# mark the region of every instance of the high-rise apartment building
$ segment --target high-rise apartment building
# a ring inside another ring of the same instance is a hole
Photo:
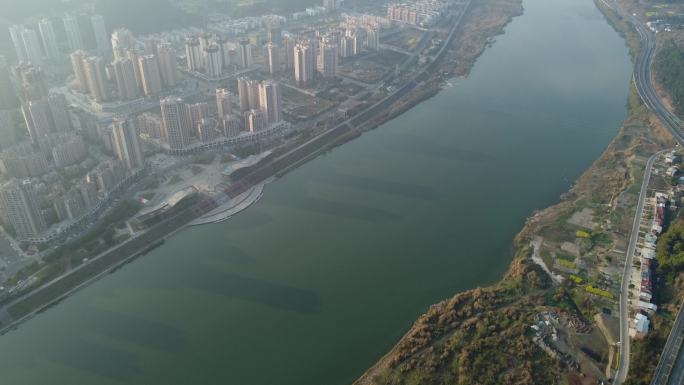
[[[131,59],[127,58],[122,58],[120,59],[116,59],[112,64],[114,72],[119,98],[123,100],[129,100],[137,98],[139,95],[139,89],[137,85],[135,71],[135,65]]]
[[[21,142],[0,152],[0,170],[5,175],[11,177],[22,178],[37,177],[43,175],[48,172],[48,163],[46,153],[42,151],[36,151],[30,142]]]
[[[22,25],[14,25],[9,28],[10,37],[17,57],[19,62],[27,62],[27,54],[24,45],[22,36],[22,32],[25,26]]]
[[[295,80],[299,86],[310,86],[314,79],[315,62],[314,59],[314,50],[313,45],[309,42],[302,42],[294,46],[294,76]]]
[[[76,17],[68,14],[63,17],[63,22],[70,51],[71,52],[85,49],[85,47],[78,21]]]
[[[271,18],[266,21],[267,41],[278,46],[282,43],[282,28],[280,20],[275,19]]]
[[[211,118],[205,118],[201,119],[197,126],[197,135],[201,142],[206,143],[213,141],[217,137],[218,120]]]
[[[173,87],[177,85],[180,77],[178,72],[176,52],[172,45],[167,43],[160,43],[157,48],[161,79],[164,87]]]
[[[247,115],[247,130],[250,132],[256,132],[265,129],[268,125],[268,120],[264,112],[260,110],[251,110]]]
[[[118,159],[125,163],[126,167],[129,169],[135,169],[143,167],[144,163],[144,158],[142,153],[137,130],[135,124],[129,120],[122,119],[118,120],[115,120],[111,134],[113,149]]]
[[[107,37],[109,36],[105,25],[104,18],[100,15],[95,14],[91,16],[90,20],[93,32],[97,54],[104,57],[109,57],[111,54],[110,39]]]
[[[325,39],[320,43],[317,61],[317,65],[318,73],[324,78],[330,79],[337,76],[338,60],[338,48],[332,39]]]
[[[186,41],[185,45],[187,65],[187,69],[190,71],[200,71],[203,67],[202,52],[200,42],[196,37],[189,37]]]
[[[16,235],[19,240],[25,240],[39,236],[47,230],[47,226],[41,212],[38,204],[36,195],[30,182],[28,181],[19,182],[18,180],[13,179],[0,186],[0,210],[2,213],[3,221],[8,225],[12,227]]]
[[[284,54],[285,60],[285,66],[290,72],[290,74],[293,74],[294,64],[295,51],[296,41],[292,36],[287,35],[284,39],[285,56]]]
[[[22,112],[29,135],[34,144],[37,144],[52,131],[51,117],[49,105],[48,101],[45,99],[39,99],[26,102],[22,106]]]
[[[100,57],[92,56],[84,59],[85,78],[86,76],[88,90],[92,98],[99,103],[104,102],[109,100],[108,88],[106,82],[105,67],[104,60]]]
[[[206,74],[211,78],[217,78],[221,76],[222,72],[222,59],[219,47],[215,44],[211,44],[204,49],[204,59]]]
[[[187,111],[186,116],[188,120],[187,124],[193,132],[196,132],[197,126],[201,120],[210,117],[210,111],[209,104],[205,102],[199,102],[192,104],[186,104],[186,109]]]
[[[18,58],[23,62],[28,62],[35,66],[40,66],[44,64],[44,58],[42,44],[38,34],[35,30],[26,28],[22,25],[15,25],[10,28],[10,35]]]
[[[139,65],[144,94],[147,96],[155,95],[161,92],[162,88],[162,85],[158,62],[155,55],[145,55],[139,58]]]
[[[247,86],[249,109],[259,109],[260,107],[259,85],[260,85],[259,81],[255,80],[247,80]]]
[[[378,29],[375,27],[368,27],[366,30],[366,47],[370,50],[378,50],[379,48],[379,38],[380,34]]]
[[[253,62],[250,39],[246,38],[240,38],[238,46],[239,49],[240,67],[244,69],[252,67]]]
[[[83,160],[87,155],[87,149],[85,143],[80,135],[67,135],[56,140],[50,145],[53,160],[55,165],[56,166],[61,168],[75,164]]]
[[[117,29],[112,33],[111,38],[111,44],[113,53],[115,59],[123,58],[127,56],[126,52],[131,49],[135,49],[136,45],[135,39],[132,32],[127,29]]]
[[[86,92],[88,89],[88,81],[86,76],[85,65],[85,60],[87,56],[84,51],[79,50],[71,53],[70,57],[72,68],[75,78],[75,88],[82,92]]]
[[[273,43],[267,43],[264,48],[264,65],[266,72],[272,75],[277,74],[280,70],[280,48]]]
[[[49,60],[54,61],[58,59],[62,56],[59,50],[57,40],[52,21],[47,18],[39,20],[38,27],[42,41],[44,51],[46,56]]]
[[[51,117],[52,119],[52,128],[58,132],[63,132],[71,130],[73,126],[70,113],[69,112],[68,104],[65,94],[50,92],[47,99]]]
[[[251,109],[259,109],[259,82],[255,80],[251,80],[244,78],[238,78],[238,93],[240,108],[241,112],[245,112]]]
[[[212,34],[207,32],[203,33],[201,33],[198,38],[200,45],[200,50],[203,51],[211,44],[212,38]]]
[[[231,101],[231,94],[227,88],[220,88],[216,90],[217,113],[220,120],[227,115],[231,114],[232,110]]]
[[[354,38],[350,36],[345,36],[341,38],[340,51],[340,55],[342,58],[346,58],[354,56]]]
[[[230,53],[231,51],[231,47],[227,39],[219,37],[214,41],[219,48],[221,56],[222,67],[225,69],[229,67],[231,63]]]
[[[16,94],[15,88],[12,82],[8,66],[6,61],[4,57],[0,55],[0,110],[5,110],[14,108],[18,106],[18,100]]]
[[[247,84],[248,79],[244,78],[238,78],[237,83],[238,95],[239,105],[240,111],[244,113],[249,110],[249,102]]]
[[[142,42],[144,49],[145,54],[158,56],[158,47],[161,43],[162,42],[158,39],[154,37],[146,37]]]
[[[144,52],[140,50],[131,48],[133,49],[128,49],[125,53],[126,57],[132,60],[134,64],[134,68],[136,79],[136,83],[138,87],[142,92],[143,88],[143,83],[141,69],[140,65],[139,65],[141,56],[144,56]]]
[[[259,87],[259,103],[261,111],[263,111],[266,117],[268,124],[272,124],[281,121],[281,95],[280,86],[277,82],[270,80],[266,80],[261,83]]]
[[[244,119],[236,115],[226,115],[223,119],[223,129],[225,137],[231,138],[239,135],[240,131],[244,128]]]
[[[41,68],[30,65],[25,65],[17,69],[21,83],[20,93],[21,97],[24,101],[41,99],[47,97],[48,91],[48,85],[45,73]]]
[[[190,130],[188,126],[187,111],[183,99],[175,97],[169,97],[162,100],[160,104],[161,106],[163,135],[168,144],[171,149],[176,150],[182,149],[190,144]]]

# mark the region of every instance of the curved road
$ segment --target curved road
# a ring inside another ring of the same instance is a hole
[[[641,99],[671,133],[680,146],[684,146],[684,134],[682,133],[679,119],[665,107],[657,93],[653,84],[651,68],[656,51],[656,39],[655,34],[634,16],[629,14],[622,9],[616,1],[611,5],[607,5],[615,10],[624,19],[633,25],[640,37],[640,50],[635,61],[634,82]],[[620,299],[620,337],[619,364],[615,378],[615,384],[620,384],[625,381],[629,368],[630,352],[628,308],[627,300],[629,280],[629,272],[631,268],[643,205],[650,176],[652,164],[657,154],[650,158],[647,164],[632,232],[625,262]],[[675,358],[678,354],[680,345],[674,344],[668,339],[662,358],[672,357],[673,353],[666,350],[676,347]],[[660,361],[652,384],[664,384],[668,382],[657,382],[662,377],[659,373],[664,373],[663,367],[669,366]],[[675,336],[683,331],[682,325],[682,309],[677,317],[678,322],[673,329]],[[670,376],[668,369],[666,379]]]

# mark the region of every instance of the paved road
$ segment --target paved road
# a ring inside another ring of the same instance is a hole
[[[684,147],[684,134],[682,133],[680,120],[671,112],[665,107],[661,99],[656,92],[652,79],[652,73],[651,69],[656,49],[656,41],[655,34],[633,17],[630,18],[641,38],[641,50],[636,60],[635,67],[634,79],[637,89],[642,100],[672,134],[680,145]]]
[[[663,154],[664,150],[651,156],[648,160],[645,169],[643,181],[640,191],[629,242],[626,254],[624,268],[622,278],[620,296],[620,358],[615,383],[620,384],[625,380],[629,365],[630,352],[629,335],[628,300],[629,288],[632,266],[639,234],[645,202],[648,196],[648,188],[652,172],[652,167],[658,156]]]
[[[684,134],[682,133],[679,119],[666,108],[657,93],[653,84],[651,68],[656,49],[656,41],[655,34],[633,15],[629,14],[622,9],[617,2],[613,1],[608,7],[617,11],[621,17],[633,25],[640,37],[640,50],[635,61],[634,80],[637,90],[642,100],[670,132],[679,144],[684,147]],[[628,315],[628,305],[626,299],[629,274],[628,268],[631,268],[631,261],[634,251],[632,247],[627,253],[620,303],[620,332],[621,340],[619,365],[614,384],[621,384],[626,379],[629,368],[630,352],[630,343],[628,335],[629,322]],[[669,370],[664,370],[664,368],[673,366],[663,361],[674,355],[666,349],[676,348],[679,353],[679,347],[669,340],[653,380],[653,384],[666,384],[663,380],[663,376],[669,377]],[[677,318],[681,322],[675,323],[674,331],[675,339],[684,331],[682,319],[682,308]],[[639,216],[643,207],[638,207],[630,242],[630,248],[633,240],[637,237],[638,223],[636,216]],[[640,204],[644,197],[644,185],[642,185]],[[647,167],[646,173],[650,174],[650,163]]]

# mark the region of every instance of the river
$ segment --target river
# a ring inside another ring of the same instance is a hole
[[[460,291],[498,281],[510,262],[511,241],[530,213],[553,203],[608,145],[625,116],[631,65],[624,42],[603,19],[591,0],[524,0],[525,14],[515,19],[478,60],[469,78],[452,80],[453,85],[403,115],[305,165],[268,185],[260,202],[227,222],[185,229],[156,250],[104,278],[0,338],[0,378],[5,385],[224,384],[249,385],[347,385],[391,347],[429,305]]]

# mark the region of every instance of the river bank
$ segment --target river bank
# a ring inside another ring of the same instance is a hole
[[[633,88],[628,99],[629,115],[606,150],[562,197],[560,202],[533,214],[513,241],[514,258],[508,271],[500,282],[492,286],[466,291],[432,306],[399,341],[396,346],[356,381],[354,385],[434,383],[441,381],[474,384],[551,384],[556,383],[589,384],[612,376],[612,364],[617,358],[607,341],[614,340],[615,331],[604,325],[605,316],[599,317],[601,325],[577,331],[560,322],[558,327],[572,337],[588,335],[604,340],[605,351],[599,359],[588,359],[581,342],[569,350],[576,356],[572,360],[562,359],[548,352],[548,348],[530,334],[529,328],[542,313],[554,312],[570,318],[577,317],[587,323],[593,323],[594,315],[607,302],[582,295],[574,282],[553,283],[548,271],[533,261],[534,245],[542,242],[550,249],[573,241],[575,228],[567,224],[574,215],[590,208],[603,234],[611,237],[604,245],[594,245],[592,252],[602,268],[609,268],[619,256],[629,235],[636,191],[640,184],[646,159],[654,152],[675,145],[672,136],[646,108]],[[625,38],[633,57],[638,51],[638,38],[631,28],[625,28],[597,2],[597,6],[606,16],[607,20]],[[544,262],[549,263],[548,255]]]

